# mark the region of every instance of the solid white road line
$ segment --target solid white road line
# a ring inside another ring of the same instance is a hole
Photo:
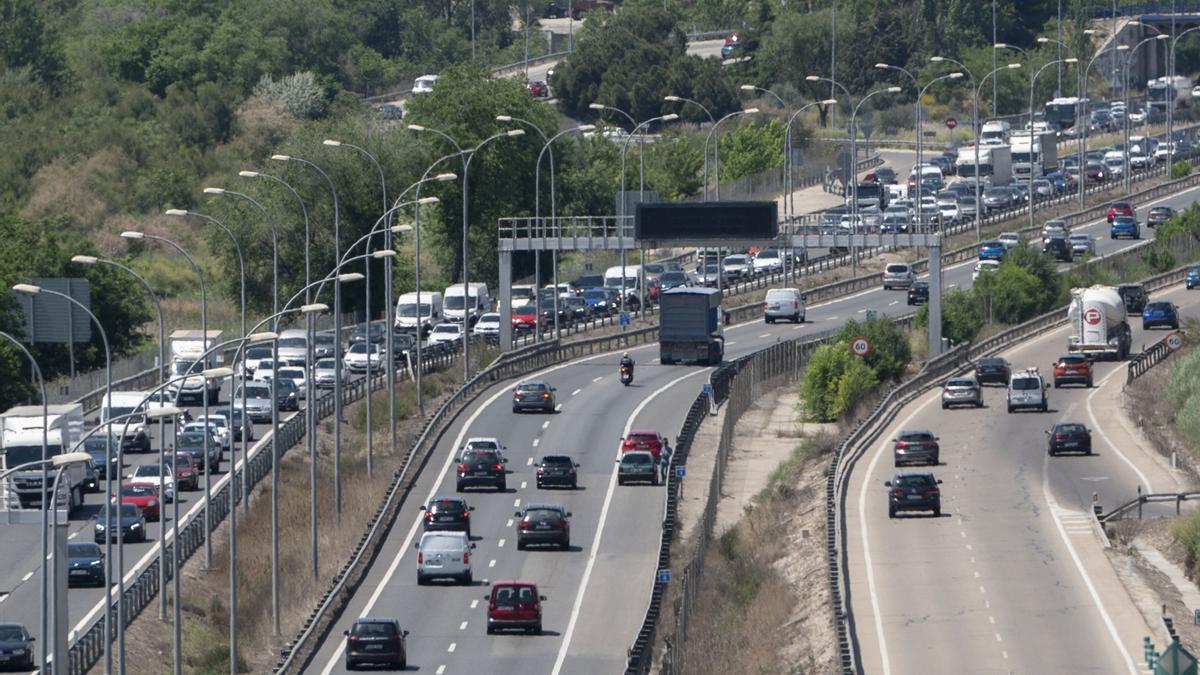
[[[22,577],[21,581],[23,582],[27,581],[33,576],[33,572],[28,572]]]
[[[1086,406],[1093,430],[1103,441],[1137,476],[1146,493],[1153,493],[1154,489],[1149,479],[1128,456],[1123,453],[1116,444],[1112,443],[1099,422],[1093,407],[1093,399],[1101,390],[1107,381],[1116,375],[1126,371],[1119,369],[1114,369],[1109,375],[1105,376],[1087,397]]]
[[[590,578],[600,549],[600,544],[605,524],[615,490],[617,478],[617,468],[615,464],[610,474],[605,497],[585,568],[572,607],[568,624],[563,635],[558,654],[550,675],[560,675],[564,664]],[[680,382],[695,375],[712,373],[713,368],[705,368],[676,378],[656,390],[640,402],[627,419],[622,434],[622,439],[628,435],[638,415],[647,406],[661,394]]]
[[[872,482],[875,469],[880,459],[891,445],[891,441],[884,441],[879,446],[868,465],[860,490],[858,503],[859,523],[866,572],[875,630],[877,635],[883,675],[890,675],[891,671],[886,639],[884,633],[878,595],[874,576],[867,521],[867,491]],[[903,428],[926,407],[934,401],[935,397],[930,397],[915,409],[896,426]]]
[[[1055,527],[1090,595],[1107,629],[1109,636],[1126,663],[1129,673],[1135,674],[1140,672],[1126,648],[1116,628],[1095,587],[1060,520],[1058,513],[1070,514],[1072,512],[1061,508],[1053,496],[1048,478],[1049,454],[1043,454],[1042,479],[1043,497],[1050,509],[1050,514]]]

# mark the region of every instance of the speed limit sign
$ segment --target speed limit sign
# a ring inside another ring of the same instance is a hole
[[[851,343],[851,349],[853,354],[860,357],[864,357],[868,355],[870,351],[870,344],[866,337],[858,336],[853,339]]]
[[[1179,332],[1172,332],[1166,336],[1163,340],[1168,350],[1172,352],[1176,351],[1183,345],[1183,335]]]

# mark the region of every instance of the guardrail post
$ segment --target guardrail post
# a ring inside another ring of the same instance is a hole
[[[1138,485],[1137,487],[1138,503],[1138,519],[1141,520],[1143,516],[1143,510],[1144,498],[1142,492],[1142,486]]]

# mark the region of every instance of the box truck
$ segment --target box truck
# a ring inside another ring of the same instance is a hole
[[[7,471],[21,465],[42,460],[43,428],[45,428],[46,458],[70,452],[82,437],[84,426],[84,415],[81,403],[49,405],[44,416],[42,405],[17,406],[0,415],[0,427],[2,431],[0,442],[3,452],[3,469]],[[43,485],[42,467],[34,469],[18,471],[9,477],[8,508],[40,508],[52,485]],[[82,504],[84,485],[87,467],[80,463],[66,465],[59,484],[59,496],[56,503],[72,509]],[[48,480],[53,481],[57,469],[48,469]]]
[[[720,305],[723,296],[717,288],[679,287],[663,292],[660,296],[660,364],[665,365],[680,363],[693,363],[705,365],[717,365],[723,360],[724,342]]]

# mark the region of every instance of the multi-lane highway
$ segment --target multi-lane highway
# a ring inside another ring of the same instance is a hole
[[[1149,628],[1109,564],[1089,516],[1093,491],[1109,509],[1135,497],[1138,485],[1147,491],[1175,491],[1175,481],[1160,461],[1140,450],[1114,412],[1126,375],[1126,362],[1097,362],[1095,388],[1054,388],[1049,392],[1049,413],[1007,413],[1004,387],[985,387],[985,408],[941,410],[937,388],[907,405],[858,463],[847,490],[846,522],[854,621],[865,673],[1142,672],[1142,638],[1158,632]],[[931,469],[942,482],[942,517],[888,517],[884,482],[894,475],[890,441],[901,429],[930,429],[940,436],[941,465]],[[1045,376],[1052,376],[1051,363],[1065,351],[1068,329],[1064,327],[1002,352],[1014,369],[1037,366]],[[1057,421],[1082,422],[1092,430],[1093,456],[1048,456],[1046,430]],[[1200,294],[1190,294],[1180,285],[1151,297],[1175,301],[1186,314],[1200,309]],[[1162,339],[1163,331],[1141,331],[1139,318],[1131,321],[1136,346]]]
[[[446,434],[413,492],[406,516],[395,527],[380,558],[308,669],[321,674],[344,671],[342,633],[357,616],[395,616],[409,632],[409,662],[437,673],[611,672],[620,669],[642,618],[654,567],[664,495],[662,489],[616,485],[614,470],[619,438],[630,427],[652,427],[672,438],[678,433],[688,405],[712,369],[656,366],[654,345],[629,350],[638,362],[636,387],[622,388],[616,380],[618,354],[600,355],[552,367],[535,375],[556,385],[561,409],[554,415],[512,415],[507,383],[483,394]],[[467,437],[496,436],[509,448],[509,492],[499,494],[483,491],[466,495],[473,507],[475,586],[417,586],[414,542],[420,537],[420,503],[435,495],[454,494],[452,456]],[[871,290],[808,308],[809,323],[796,326],[767,326],[757,320],[727,330],[727,357],[736,358],[776,341],[831,329],[872,309],[898,316],[909,312],[903,292]],[[537,582],[545,596],[545,636],[486,635],[485,579],[490,581],[519,579]],[[513,511],[530,502],[559,502],[572,512],[572,551],[516,551]],[[537,490],[531,462],[548,453],[569,453],[581,464],[579,491]],[[1099,221],[1074,229],[1096,236],[1099,256],[1141,243],[1108,240],[1106,223]],[[1021,504],[1033,499],[1009,485],[988,485],[980,494]],[[946,268],[943,281],[948,286],[970,286],[973,261]],[[1158,202],[1183,207],[1200,195],[1199,188],[1139,206],[1139,214]],[[1030,552],[1014,550],[1000,557],[1028,557]],[[901,579],[888,578],[891,586],[905,586]],[[914,574],[927,574],[916,564]],[[1034,432],[1041,443],[1041,425]],[[919,553],[926,559],[937,551]],[[994,473],[979,471],[980,479]]]

